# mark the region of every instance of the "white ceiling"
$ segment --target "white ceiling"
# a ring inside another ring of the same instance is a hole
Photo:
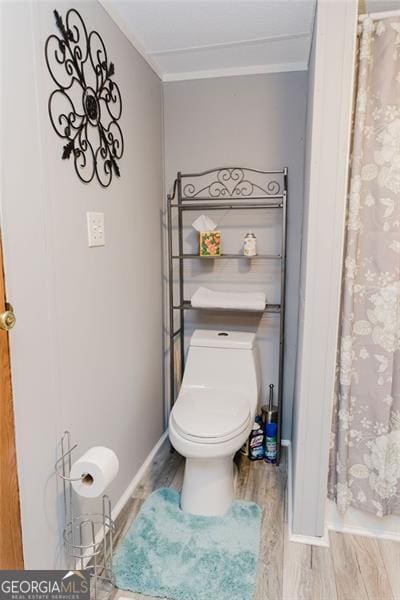
[[[315,8],[315,0],[106,0],[102,0],[102,4],[149,63],[164,81],[243,74],[299,70],[307,70]]]

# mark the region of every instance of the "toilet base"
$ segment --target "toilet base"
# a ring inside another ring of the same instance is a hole
[[[234,480],[233,455],[225,457],[211,458],[186,458],[181,500],[181,507],[183,511],[194,514],[208,516],[223,516],[229,508],[233,500],[234,494]]]

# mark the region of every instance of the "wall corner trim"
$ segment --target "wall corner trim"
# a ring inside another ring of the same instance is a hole
[[[293,533],[292,527],[293,515],[293,489],[292,480],[293,472],[292,455],[291,440],[282,440],[282,446],[287,446],[287,455],[288,467],[287,479],[288,525],[288,541],[298,543],[309,545],[324,547],[330,547],[328,527],[326,525],[324,533],[323,537],[297,534]]]
[[[303,304],[297,366],[297,388],[296,397],[297,418],[293,425],[293,529],[303,535],[325,537],[325,515],[329,458],[329,446],[335,378],[336,355],[340,304],[341,279],[347,191],[348,164],[350,142],[357,18],[357,3],[353,0],[343,3],[320,0],[318,4],[314,57],[315,61],[312,95],[312,111],[309,116],[308,133],[311,150],[306,168],[308,183],[305,200],[306,228],[307,233],[304,239],[303,279],[304,283]]]

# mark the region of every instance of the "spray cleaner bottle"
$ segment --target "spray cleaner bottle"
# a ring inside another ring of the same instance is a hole
[[[249,439],[249,458],[253,461],[258,460],[262,460],[264,456],[264,437],[262,424],[257,419],[254,423]]]

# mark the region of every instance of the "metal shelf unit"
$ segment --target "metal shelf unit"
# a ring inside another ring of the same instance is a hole
[[[195,173],[177,173],[172,192],[167,197],[168,265],[169,287],[169,305],[170,395],[171,409],[174,402],[177,390],[175,389],[176,369],[174,348],[176,339],[180,337],[180,373],[183,374],[185,361],[184,335],[185,331],[185,310],[196,310],[208,312],[228,312],[232,314],[254,313],[261,315],[265,313],[276,313],[280,316],[279,335],[278,413],[278,451],[277,464],[279,464],[280,452],[282,412],[285,323],[286,248],[287,212],[287,191],[288,169],[265,171],[243,167],[226,167]],[[184,261],[189,259],[214,260],[236,259],[251,260],[261,259],[281,262],[280,291],[280,304],[267,304],[263,311],[251,311],[232,309],[204,308],[193,307],[190,302],[184,298]],[[228,210],[266,210],[277,209],[281,211],[281,250],[279,255],[264,254],[248,257],[238,254],[225,254],[215,257],[204,257],[183,251],[183,212],[190,211]],[[173,239],[174,233],[172,216],[177,210],[177,225],[178,251],[174,252]],[[174,300],[174,275],[176,265],[178,269],[178,301]],[[179,327],[175,330],[175,311],[179,311]]]

